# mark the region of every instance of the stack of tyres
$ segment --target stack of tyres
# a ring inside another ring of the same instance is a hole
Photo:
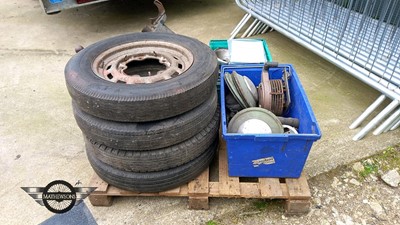
[[[105,181],[117,187],[138,192],[158,192],[177,187],[195,178],[208,167],[218,148],[219,111],[216,84],[218,70],[216,56],[206,45],[194,39],[176,34],[162,33],[134,33],[115,37],[98,42],[82,50],[72,57],[65,69],[66,84],[72,99],[73,112],[77,123],[84,135],[88,160],[96,173]]]

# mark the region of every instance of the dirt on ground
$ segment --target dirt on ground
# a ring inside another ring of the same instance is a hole
[[[366,159],[343,166],[329,172],[314,177],[309,180],[309,184],[312,196],[311,209],[308,214],[299,216],[285,216],[283,204],[275,200],[247,200],[247,204],[239,203],[242,207],[233,207],[234,210],[215,214],[213,219],[206,222],[207,225],[231,224],[315,224],[327,225],[331,224],[342,225],[372,225],[385,224],[389,225],[400,224],[400,188],[391,186],[392,185],[396,186],[398,172],[400,167],[400,145],[388,148],[378,154]],[[388,180],[387,177],[394,174],[395,181]]]

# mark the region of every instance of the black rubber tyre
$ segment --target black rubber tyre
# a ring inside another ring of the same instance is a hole
[[[86,140],[86,150],[93,152],[98,159],[104,163],[121,170],[136,172],[149,172],[165,170],[179,166],[188,162],[199,156],[201,154],[218,138],[219,120],[219,109],[214,114],[214,116],[207,126],[197,134],[187,140],[175,145],[161,149],[146,151],[130,151],[115,149],[95,142],[89,139]]]
[[[99,177],[108,183],[112,185],[123,189],[140,192],[159,192],[173,189],[194,179],[204,171],[210,164],[216,152],[218,144],[218,140],[216,140],[205,152],[195,159],[178,167],[162,171],[157,172],[139,173],[123,171],[110,166],[102,162],[96,158],[92,151],[86,151],[90,164]]]
[[[168,147],[182,142],[192,137],[208,126],[213,117],[218,105],[217,93],[214,89],[212,96],[201,105],[188,112],[174,117],[159,121],[139,123],[128,123],[111,121],[98,118],[90,115],[84,112],[73,102],[73,107],[74,115],[78,125],[86,137],[97,143],[105,145],[112,148],[126,150],[134,150],[139,151],[157,149]]]
[[[119,36],[100,41],[84,49],[71,58],[65,69],[65,77],[68,90],[72,98],[83,111],[94,116],[108,120],[127,122],[141,122],[159,120],[175,116],[191,110],[205,101],[209,98],[216,85],[218,71],[217,60],[214,52],[206,45],[195,39],[175,34],[149,32],[151,33],[136,33]],[[108,49],[125,44],[141,41],[160,41],[181,46],[189,51],[193,56],[193,62],[190,67],[178,76],[168,80],[146,84],[136,84],[114,83],[106,80],[96,75],[92,68],[92,64],[97,57]]]

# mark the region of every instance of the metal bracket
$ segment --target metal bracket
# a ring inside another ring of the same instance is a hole
[[[165,24],[167,17],[164,6],[163,5],[159,0],[155,0],[154,3],[158,9],[158,16],[154,18],[150,18],[150,24],[146,25],[142,30],[142,32],[158,32],[171,33],[175,33],[170,29],[165,25]]]

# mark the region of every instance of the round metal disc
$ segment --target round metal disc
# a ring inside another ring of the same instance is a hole
[[[273,133],[285,133],[282,125],[278,118],[271,112],[265,109],[257,107],[252,107],[243,110],[237,113],[231,120],[228,125],[228,133],[237,133],[244,132],[248,134],[252,133],[257,135],[261,131]],[[260,127],[254,126],[255,122],[258,122]]]
[[[224,78],[225,81],[229,89],[236,100],[240,105],[240,106],[244,108],[249,108],[243,100],[239,93],[239,92],[236,88],[232,79],[232,75],[229,73],[225,73]]]
[[[229,51],[228,49],[219,48],[213,51],[216,53],[218,61],[221,64],[228,64],[230,60]]]
[[[284,131],[285,133],[290,134],[298,134],[298,132],[294,127],[287,125],[283,125]]]
[[[255,101],[258,102],[258,94],[256,86],[254,84],[248,77],[244,76],[243,77],[247,87],[250,91]]]
[[[270,79],[264,79],[264,77],[262,77],[262,79],[258,89],[259,99],[259,103],[260,107],[264,108],[268,110],[271,110],[272,104],[272,97],[270,93],[271,93],[271,86],[269,80]]]
[[[272,132],[272,130],[270,126],[263,121],[258,119],[249,119],[240,125],[240,126],[237,133],[248,134],[254,133],[261,134],[271,134]]]
[[[238,74],[234,71],[232,74],[232,78],[236,87],[236,88],[243,99],[246,104],[247,102],[247,106],[250,107],[256,107],[257,105],[257,103],[253,97],[251,92],[247,86],[243,76],[242,76]]]

